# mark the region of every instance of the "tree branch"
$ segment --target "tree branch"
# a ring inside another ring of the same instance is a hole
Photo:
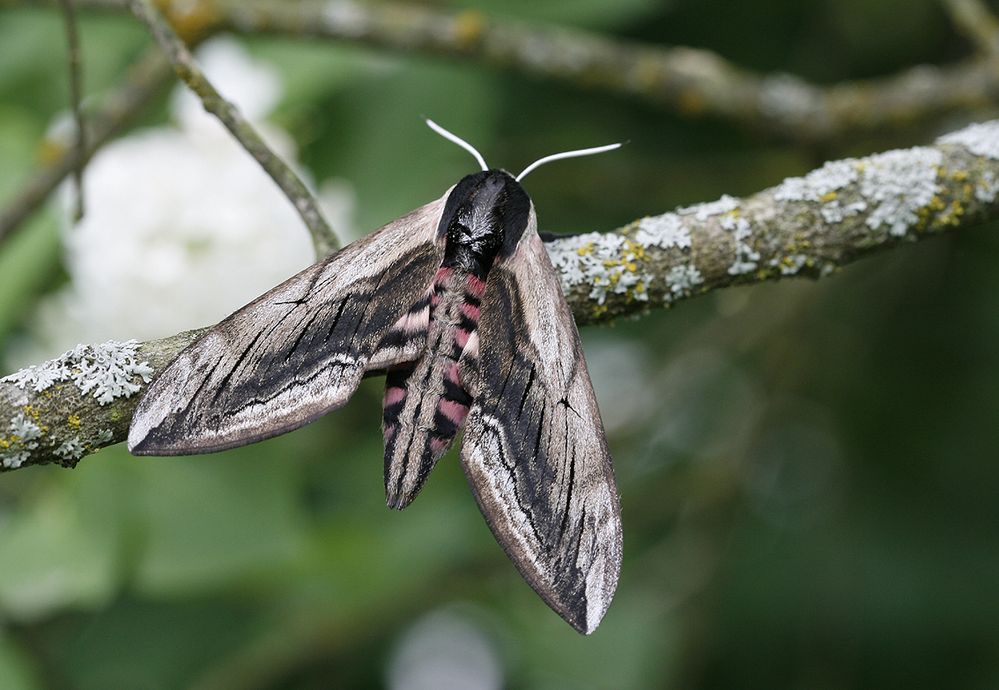
[[[349,0],[201,0],[194,7],[178,0],[159,0],[175,27],[179,18],[188,17],[242,34],[264,34],[361,43],[399,52],[448,56],[604,91],[620,93],[659,105],[688,117],[710,116],[732,121],[779,139],[822,144],[851,133],[878,131],[983,107],[999,98],[999,75],[990,56],[979,56],[948,66],[918,66],[884,78],[819,86],[787,73],[761,74],[746,70],[707,50],[681,47],[671,48],[611,38],[587,31],[539,26],[493,18],[473,10],[447,12],[411,4]],[[130,0],[77,0],[80,9],[122,10]],[[0,6],[41,5],[43,0],[0,0]],[[953,3],[971,3],[975,0],[947,0]]]
[[[323,216],[313,196],[300,178],[264,141],[257,131],[243,116],[235,105],[225,99],[206,77],[183,42],[147,0],[125,0],[133,15],[145,24],[171,62],[177,75],[197,96],[206,110],[217,117],[233,136],[274,181],[293,204],[309,231],[318,256],[326,256],[340,246],[336,235]]]
[[[76,147],[64,148],[59,155],[51,158],[20,190],[0,213],[0,244],[12,234],[49,196],[65,177],[86,163],[100,147],[119,132],[140,113],[156,96],[172,75],[169,64],[155,48],[144,54],[128,72],[123,85],[111,93],[91,119],[86,138],[82,161]]]
[[[801,276],[818,278],[873,252],[999,219],[999,120],[944,136],[933,145],[831,162],[801,178],[792,178],[744,199],[729,197],[638,220],[607,234],[591,233],[554,240],[547,245],[578,323],[594,323],[669,306],[685,298],[730,286]],[[72,468],[84,455],[124,439],[141,388],[201,332],[190,332],[157,341],[80,346],[59,360],[23,370],[0,381],[0,468],[9,469],[52,462]]]
[[[76,163],[73,170],[75,194],[73,217],[78,223],[84,215],[83,169],[86,157],[86,131],[82,111],[82,76],[80,46],[74,0],[59,0],[63,13],[66,33],[69,74],[71,110],[73,114],[75,132],[74,155]]]
[[[999,57],[999,21],[982,0],[944,0],[944,5],[957,29],[967,37],[984,56],[995,58]]]

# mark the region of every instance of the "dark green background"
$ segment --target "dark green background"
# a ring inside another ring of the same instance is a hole
[[[36,468],[0,476],[0,688],[151,689],[187,687],[264,688],[380,687],[396,641],[423,615],[440,608],[475,622],[495,644],[510,688],[994,688],[999,686],[999,269],[996,228],[982,227],[875,256],[816,284],[795,281],[715,293],[648,316],[582,333],[604,408],[642,400],[642,413],[610,437],[622,498],[626,556],[617,597],[596,634],[583,639],[544,606],[508,563],[478,513],[452,451],[417,501],[401,515],[383,507],[379,381],[368,381],[346,408],[296,433],[230,453],[168,460],[130,458],[120,446],[86,459],[76,471]],[[332,45],[253,39],[250,50],[280,67],[287,93],[274,119],[293,134],[317,179],[342,176],[357,186],[361,227],[370,229],[433,197],[471,169],[467,155],[427,133],[417,116],[429,114],[475,143],[490,161],[515,170],[547,152],[628,139],[624,152],[545,168],[527,182],[544,230],[559,232],[610,229],[640,216],[728,194],[751,193],[831,159],[927,142],[962,119],[804,148],[777,142],[724,122],[682,120],[643,103],[467,64]],[[504,16],[575,25],[653,42],[707,47],[753,70],[791,72],[822,83],[887,74],[916,63],[954,61],[971,51],[934,0],[579,1],[503,2]],[[35,164],[38,141],[67,100],[62,25],[54,12],[0,12],[0,199],[12,193]],[[49,209],[0,250],[0,344],[21,332],[39,296],[63,280],[54,210]],[[100,95],[146,45],[145,33],[126,18],[87,16],[82,28],[88,94]],[[165,120],[165,98],[142,124]]]

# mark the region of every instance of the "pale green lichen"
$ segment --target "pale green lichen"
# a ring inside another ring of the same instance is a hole
[[[939,168],[943,160],[943,154],[934,148],[916,147],[909,149],[891,151],[869,157],[863,164],[860,185],[860,193],[868,202],[871,208],[865,222],[873,231],[885,226],[892,237],[903,237],[920,222],[920,210],[931,205],[941,190],[938,178]]]
[[[126,342],[110,341],[97,345],[78,345],[58,358],[39,365],[31,366],[0,379],[0,383],[9,383],[22,390],[40,393],[61,382],[72,381],[83,395],[91,395],[101,405],[106,405],[121,397],[128,397],[139,391],[143,382],[148,383],[151,379],[152,369],[147,362],[137,361],[138,341],[132,340]]]
[[[788,178],[774,190],[774,199],[778,201],[800,201],[820,203],[820,214],[827,223],[838,223],[848,217],[856,215],[866,210],[867,204],[863,199],[844,204],[838,191],[845,189],[859,180],[859,172],[858,161],[851,159],[827,162],[823,167],[812,171],[805,176]]]
[[[86,452],[86,446],[77,435],[64,441],[53,451],[55,456],[64,461],[75,464]]]
[[[738,210],[736,209],[725,214],[721,221],[721,227],[731,233],[735,246],[735,258],[727,270],[729,275],[737,276],[753,272],[757,269],[761,254],[749,242],[752,236],[752,228],[750,222],[739,214]]]
[[[589,298],[596,302],[597,307],[603,306],[610,295],[619,295],[626,301],[647,301],[652,278],[651,274],[643,270],[646,258],[645,247],[634,239],[618,234],[589,233],[585,235],[570,237],[548,246],[549,255],[559,274],[563,290],[567,295],[577,285],[589,286]]]
[[[38,440],[42,437],[43,429],[30,415],[22,411],[17,413],[9,422],[6,433],[0,443],[0,467],[7,469],[17,469],[29,460],[31,453],[38,448]]]
[[[938,138],[937,144],[958,145],[975,155],[999,161],[999,120],[993,120],[988,122],[973,124],[965,128]]]
[[[672,300],[679,297],[690,296],[696,287],[704,282],[701,272],[692,264],[672,266],[666,273],[665,280],[669,288],[666,294],[666,300]]]

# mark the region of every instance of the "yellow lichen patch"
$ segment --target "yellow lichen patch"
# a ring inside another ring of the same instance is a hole
[[[49,165],[61,160],[66,153],[66,145],[62,142],[47,137],[40,145],[37,156],[38,162],[44,165]]]
[[[680,110],[685,114],[691,115],[700,113],[705,109],[705,100],[702,94],[696,90],[692,89],[686,89],[679,94],[678,102]]]
[[[215,4],[209,0],[200,0],[196,3],[186,2],[176,2],[172,0],[155,0],[156,5],[180,37],[189,44],[202,38],[207,34],[219,23],[221,16]]]
[[[578,255],[585,256],[593,253],[594,249],[594,246],[592,242],[590,242],[581,246],[576,250]]]
[[[961,218],[964,214],[964,207],[958,199],[954,199],[944,213],[939,214],[938,221],[941,225],[948,226],[958,226]]]
[[[646,88],[651,88],[657,86],[660,82],[662,78],[662,68],[659,60],[648,56],[642,56],[630,72],[630,82],[638,84]]]
[[[819,199],[822,203],[828,203],[837,199],[839,195],[834,191],[829,191],[821,196]]]
[[[6,450],[10,448],[13,442],[6,436],[0,436],[0,450]]]
[[[459,13],[454,20],[454,33],[457,44],[463,48],[468,48],[473,46],[479,42],[482,36],[485,26],[485,19],[482,13],[476,10],[467,10]]]
[[[635,260],[644,260],[646,256],[645,247],[640,243],[635,241],[630,238],[625,238],[626,258],[630,259],[632,266]]]
[[[968,179],[969,175],[968,171],[962,170],[955,170],[951,175],[952,179],[958,182],[963,182]]]
[[[70,414],[67,418],[67,422],[69,426],[75,429],[79,429],[81,426],[81,420],[79,416],[75,414]]]

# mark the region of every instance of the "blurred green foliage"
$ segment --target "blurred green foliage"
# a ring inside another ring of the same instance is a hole
[[[4,475],[0,484],[0,689],[380,687],[406,628],[439,608],[472,621],[492,643],[510,688],[993,688],[999,686],[999,350],[999,246],[994,227],[966,231],[869,259],[817,284],[789,282],[710,295],[650,316],[582,334],[603,408],[630,410],[610,438],[622,495],[626,559],[617,597],[599,631],[583,639],[546,608],[508,563],[478,513],[452,452],[417,501],[402,514],[385,510],[381,486],[380,381],[367,381],[349,407],[291,435],[216,456],[163,460],[130,458],[120,446],[88,459],[74,472],[41,467]],[[914,128],[808,151],[775,144],[722,121],[683,121],[643,104],[465,64],[304,42],[254,40],[250,50],[280,68],[286,93],[275,119],[294,135],[315,178],[343,177],[357,187],[359,227],[372,228],[433,197],[470,169],[468,157],[427,132],[418,115],[432,116],[475,143],[491,162],[515,169],[548,152],[624,139],[632,141],[619,155],[544,168],[528,184],[545,230],[603,230],[672,206],[757,190],[831,158],[927,141],[938,130]],[[706,47],[754,69],[788,71],[826,83],[886,73],[916,63],[952,60],[967,51],[934,0],[796,3],[791,0],[518,2],[494,10],[516,18],[577,25],[643,40]],[[67,103],[62,25],[54,12],[7,11],[0,15],[0,198],[8,198],[36,163],[38,141]],[[0,249],[0,344],[21,336],[39,295],[63,281],[54,208]],[[105,93],[145,44],[144,34],[125,17],[86,16],[82,28],[88,94]],[[163,121],[162,103],[143,123]],[[632,362],[632,386],[620,383]]]

